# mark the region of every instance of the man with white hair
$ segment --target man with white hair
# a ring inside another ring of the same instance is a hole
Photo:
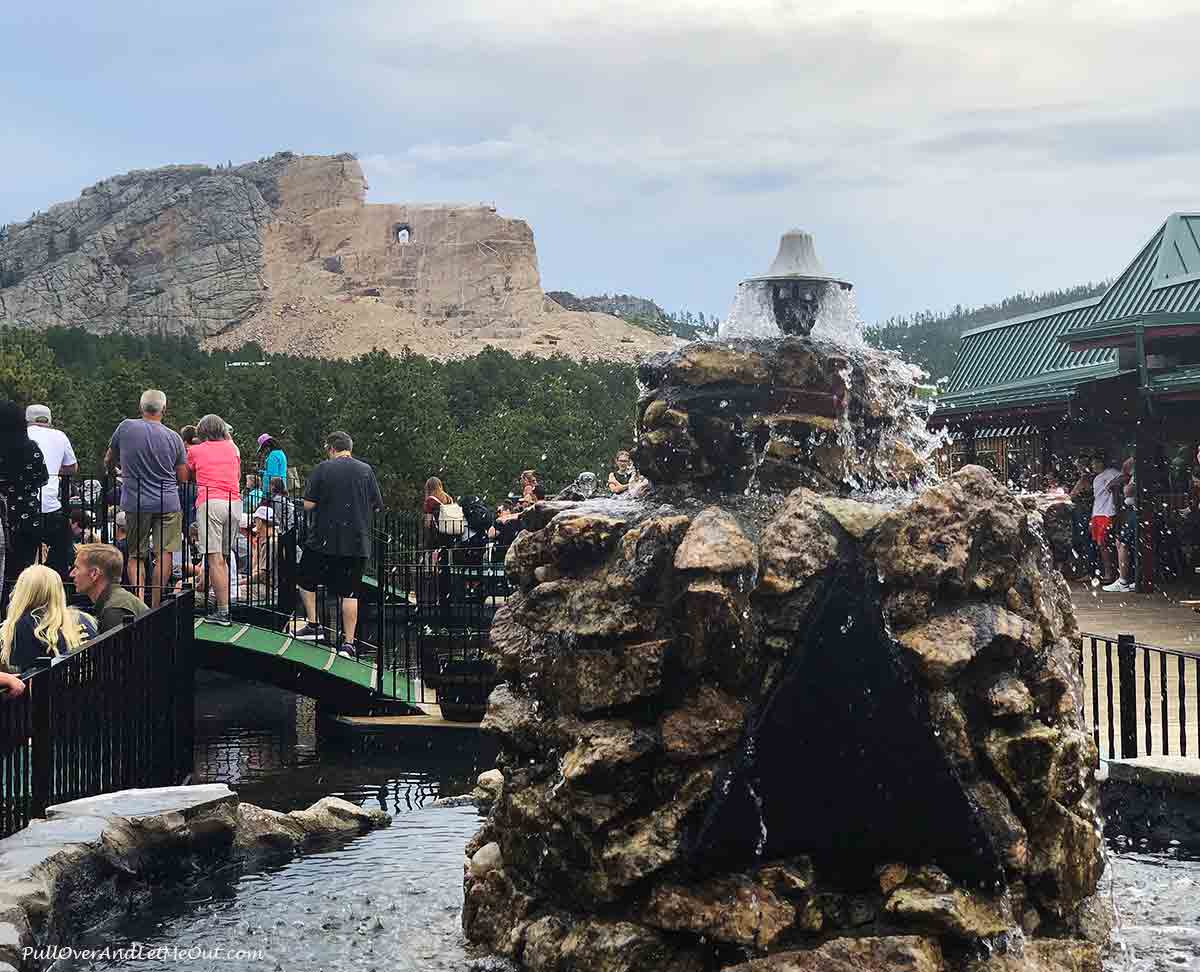
[[[41,449],[49,477],[47,484],[41,488],[41,503],[42,517],[39,541],[47,546],[48,554],[47,564],[67,581],[72,557],[72,540],[69,519],[64,515],[60,494],[60,475],[74,475],[78,469],[77,459],[68,436],[62,431],[52,427],[52,411],[45,404],[32,404],[26,410],[27,434]]]
[[[167,400],[163,391],[151,389],[143,392],[140,401],[141,419],[124,419],[112,434],[104,465],[110,470],[119,465],[122,471],[121,508],[126,514],[130,579],[136,591],[141,593],[149,583],[151,593],[147,599],[153,609],[160,604],[163,589],[171,575],[172,556],[182,548],[182,517],[178,484],[188,480],[187,458],[181,437],[162,423]],[[149,576],[148,563],[153,553],[153,577]]]

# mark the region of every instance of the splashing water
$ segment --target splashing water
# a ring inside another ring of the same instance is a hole
[[[769,282],[748,280],[739,284],[729,313],[719,326],[717,335],[721,338],[780,338],[782,334],[775,321]]]
[[[820,305],[815,323],[810,336],[817,339],[823,339],[844,347],[855,348],[865,347],[864,330],[864,323],[858,312],[854,292],[836,285],[826,285],[826,293]]]
[[[719,325],[718,334],[719,338],[776,338],[784,336],[776,322],[771,291],[772,282],[761,280],[747,280],[740,283],[728,315]],[[858,312],[854,292],[834,284],[813,283],[824,290],[810,337],[825,340],[847,348],[861,348],[865,346],[863,321]]]

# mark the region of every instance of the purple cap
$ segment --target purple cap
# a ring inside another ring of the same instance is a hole
[[[261,448],[265,442],[272,438],[271,433],[262,433],[257,439],[257,445]]]

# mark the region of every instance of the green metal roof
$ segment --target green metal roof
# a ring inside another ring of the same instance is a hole
[[[934,419],[971,409],[980,411],[1067,401],[1079,383],[1118,374],[1115,349],[1106,347],[1071,350],[1069,332],[1103,327],[1147,314],[1196,315],[1200,321],[1200,214],[1176,213],[1168,218],[1103,296],[1016,317],[963,333],[958,360],[944,394],[938,398]]]
[[[1074,345],[1080,342],[1099,343],[1114,346],[1131,344],[1139,324],[1148,338],[1152,338],[1157,334],[1179,332],[1181,328],[1200,326],[1200,312],[1184,313],[1168,313],[1152,312],[1133,316],[1113,321],[1101,322],[1080,328],[1074,328],[1058,336],[1057,341]]]

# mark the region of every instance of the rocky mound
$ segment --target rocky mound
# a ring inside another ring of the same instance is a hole
[[[300,156],[284,153],[246,165],[213,168],[195,164],[129,172],[89,187],[79,196],[0,233],[0,322],[29,327],[80,326],[97,333],[117,332],[191,334],[212,347],[231,347],[255,340],[268,350],[345,357],[378,347],[397,352],[406,346],[436,359],[474,354],[487,344],[513,351],[628,360],[671,345],[670,340],[606,314],[566,311],[542,293],[532,232],[526,222],[500,217],[492,206],[378,205],[365,203],[366,181],[354,156]]]
[[[1103,866],[1091,737],[1083,729],[1069,592],[1050,562],[1039,519],[982,468],[970,466],[893,510],[797,488],[768,516],[748,517],[714,496],[673,506],[619,500],[541,509],[510,550],[506,567],[521,589],[495,617],[491,651],[507,683],[493,693],[484,727],[500,736],[503,783],[489,818],[469,847],[463,921],[468,936],[538,972],[738,969],[742,972],[821,970],[1098,970],[1103,908],[1094,895]]]
[[[505,683],[492,694],[483,727],[500,736],[502,783],[486,824],[468,848],[464,926],[468,936],[538,972],[717,972],[841,972],[905,968],[922,972],[1097,971],[1105,928],[1095,893],[1103,865],[1092,737],[1083,729],[1075,624],[1067,587],[1053,565],[1042,518],[978,466],[917,492],[927,472],[906,368],[886,354],[792,338],[693,344],[641,364],[636,463],[652,488],[644,497],[536,505],[508,553],[506,569],[520,591],[495,615],[490,650]],[[889,507],[848,497],[865,489],[893,497]]]

